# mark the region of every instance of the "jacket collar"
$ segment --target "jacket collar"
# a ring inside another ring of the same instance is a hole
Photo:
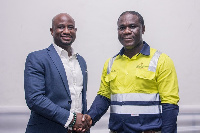
[[[147,56],[150,55],[150,47],[144,40],[143,43],[144,44],[143,47],[139,53],[140,53]],[[125,50],[124,47],[123,47],[117,55],[120,54],[122,56],[123,55]]]

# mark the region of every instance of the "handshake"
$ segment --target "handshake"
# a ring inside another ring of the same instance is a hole
[[[90,116],[86,114],[77,113],[75,114],[74,115],[74,116],[70,124],[72,126],[72,130],[78,133],[84,133],[89,130],[92,124],[92,120]]]

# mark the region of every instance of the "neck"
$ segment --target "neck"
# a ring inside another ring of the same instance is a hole
[[[68,54],[69,57],[72,56],[72,49],[71,45],[69,46],[62,48],[68,52]]]
[[[60,47],[68,52],[68,56],[70,57],[70,56],[72,56],[72,48],[71,45],[58,45]],[[57,44],[56,44],[57,45]]]
[[[131,58],[135,55],[140,52],[143,46],[143,42],[141,43],[140,43],[134,47],[130,49],[126,49],[124,46],[125,50],[124,55],[125,55],[130,58]]]

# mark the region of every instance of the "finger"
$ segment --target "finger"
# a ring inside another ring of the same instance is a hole
[[[85,121],[85,115],[83,115],[82,120],[83,121]]]
[[[92,124],[92,120],[90,116],[88,115],[84,116],[86,117],[86,121],[89,127],[90,128]]]
[[[86,120],[87,127],[89,128],[90,126],[90,121]]]
[[[90,128],[89,127],[87,123],[87,120],[83,121],[79,127],[80,128],[81,126],[82,130],[82,131],[86,131]]]
[[[82,128],[79,128],[75,131],[78,132],[82,132]]]
[[[84,122],[82,119],[82,121],[84,125],[85,130],[82,131],[87,131],[91,126],[89,121],[88,120],[88,115],[86,114],[84,115],[83,116]]]

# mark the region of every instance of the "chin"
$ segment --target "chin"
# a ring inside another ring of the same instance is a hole
[[[130,49],[134,48],[134,45],[132,44],[125,44],[127,45],[123,45],[126,49]]]
[[[64,45],[71,45],[73,42],[72,41],[68,42],[64,41],[61,43]]]
[[[135,47],[130,46],[129,47],[125,47],[125,49],[133,49]]]

